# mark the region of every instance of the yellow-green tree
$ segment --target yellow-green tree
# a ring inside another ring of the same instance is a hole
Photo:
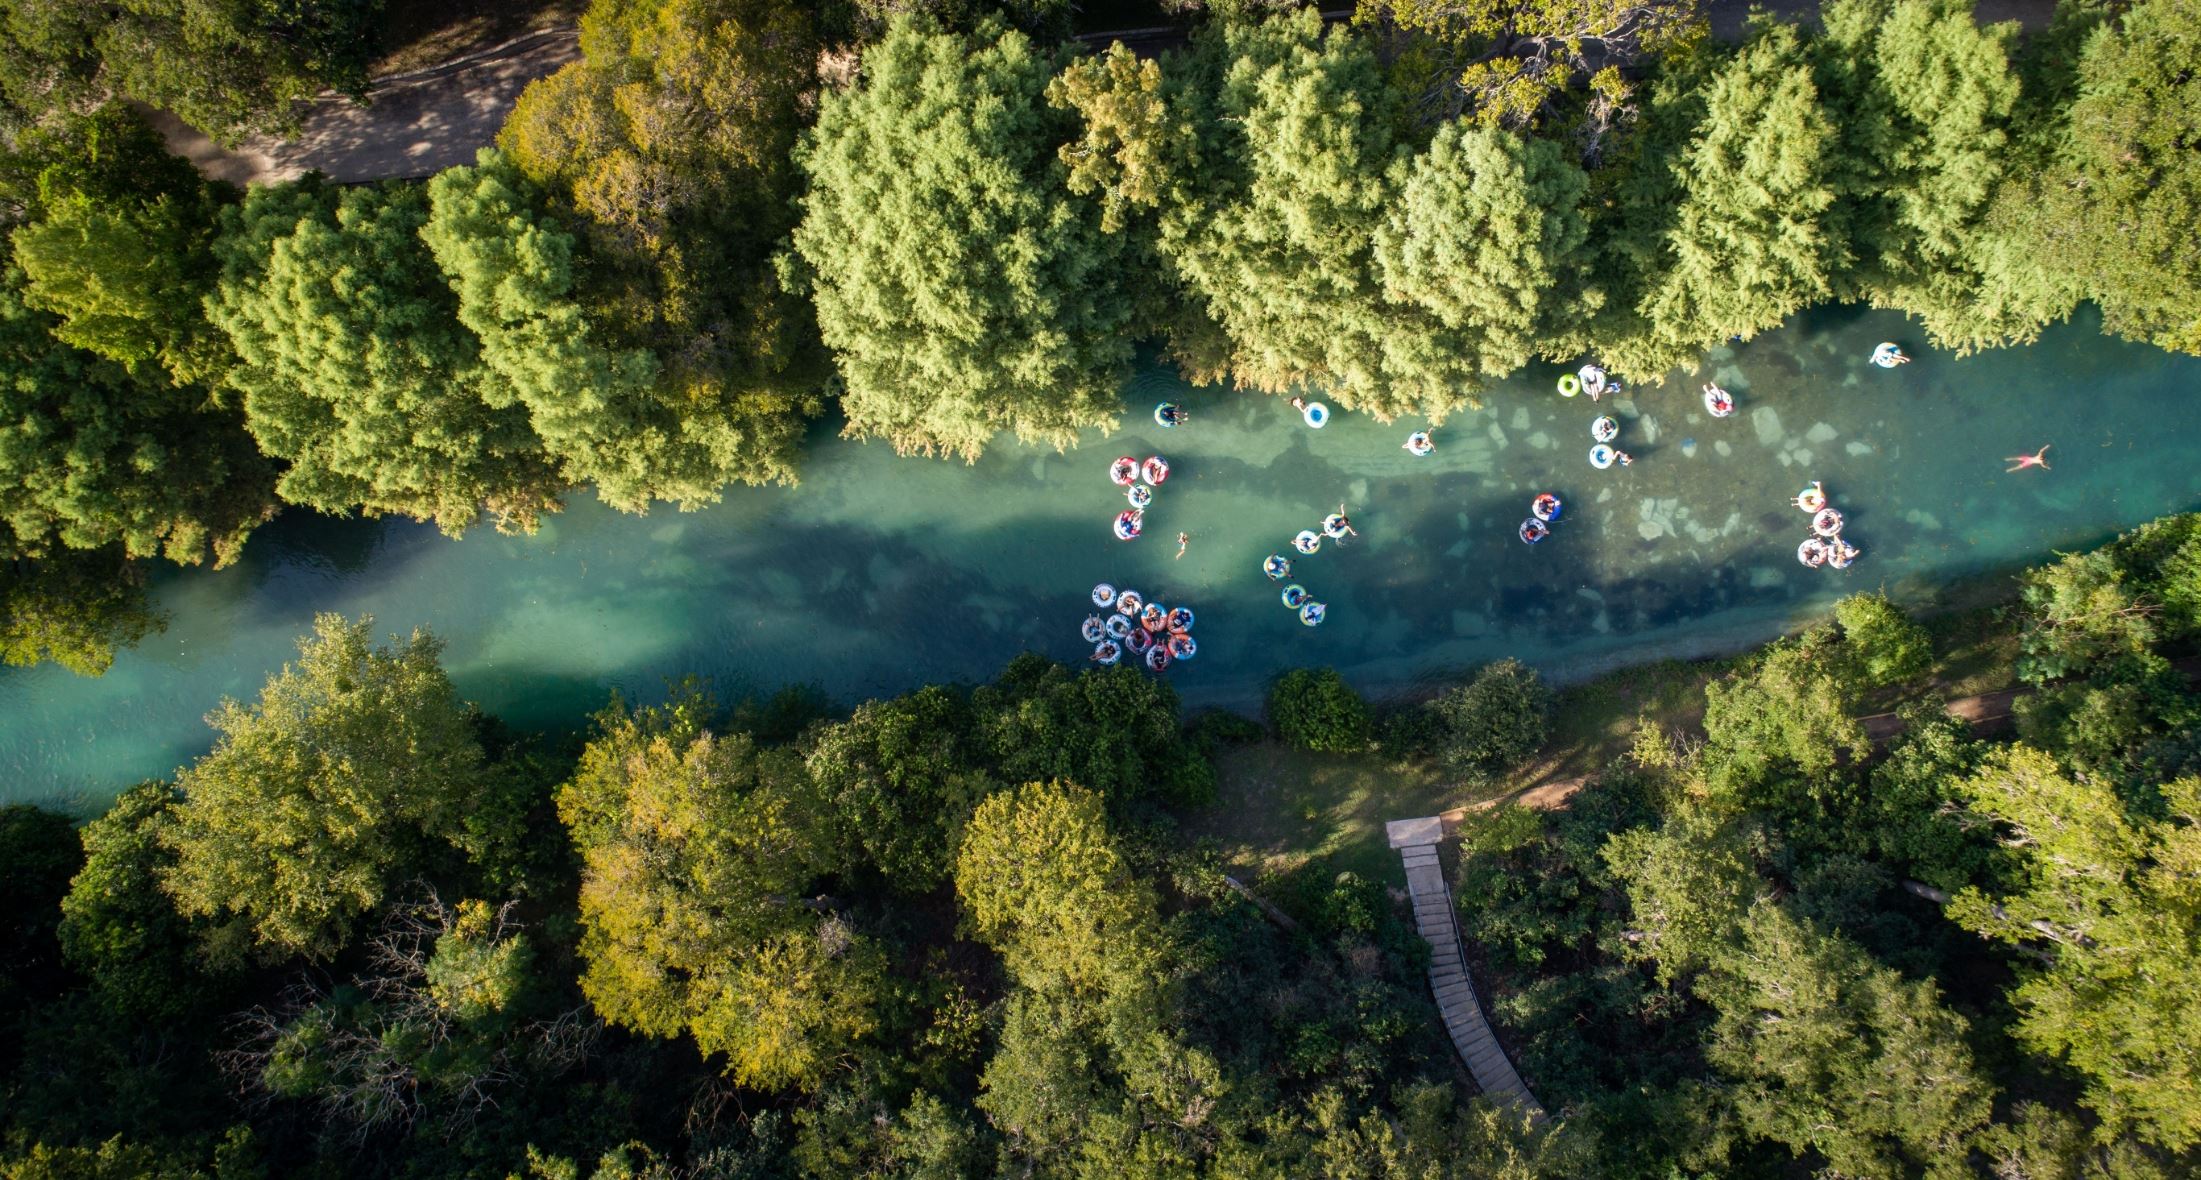
[[[558,790],[558,807],[582,861],[582,990],[605,1019],[651,1036],[693,1035],[704,1055],[725,1054],[725,1070],[740,1083],[760,1089],[815,1088],[833,1065],[876,1026],[872,1008],[882,966],[878,953],[839,920],[806,903],[805,892],[837,863],[830,813],[792,751],[759,748],[747,735],[712,733],[709,701],[691,690],[664,705],[635,711],[616,704],[601,716],[573,778]]]
[[[799,178],[789,156],[814,94],[819,45],[806,9],[782,0],[596,0],[581,24],[582,59],[529,86],[508,118],[498,142],[520,171],[549,190],[585,244],[592,264],[577,273],[579,295],[616,345],[650,348],[663,362],[658,399],[716,459],[716,483],[792,481],[805,419],[819,412],[825,365],[808,308],[781,288],[771,258],[796,220],[792,204]]]
[[[355,623],[324,613],[301,645],[299,659],[271,677],[252,706],[226,699],[208,719],[219,735],[213,750],[177,776],[180,797],[159,837],[176,858],[162,878],[180,913],[209,920],[208,951],[217,960],[304,958],[325,961],[346,945],[359,918],[381,904],[392,878],[438,843],[481,852],[465,821],[486,783],[484,757],[468,713],[438,662],[441,642],[419,630],[398,646],[377,648],[370,641],[370,617]]]

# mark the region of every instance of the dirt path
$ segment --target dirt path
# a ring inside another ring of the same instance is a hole
[[[335,94],[324,94],[305,115],[303,135],[291,142],[259,137],[227,150],[166,112],[147,113],[174,152],[191,160],[205,175],[239,184],[271,183],[294,179],[313,169],[347,182],[427,176],[450,166],[472,162],[478,149],[490,145],[525,85],[578,58],[577,30],[542,31],[423,70],[376,80],[363,107]]]

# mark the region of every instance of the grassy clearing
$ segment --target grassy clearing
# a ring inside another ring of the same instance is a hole
[[[1627,750],[1641,721],[1688,733],[1701,730],[1705,687],[1745,656],[1689,662],[1671,660],[1624,669],[1560,692],[1549,739],[1536,757],[1495,783],[1479,787],[1451,780],[1430,760],[1392,758],[1378,751],[1349,755],[1315,754],[1270,741],[1226,750],[1219,756],[1219,800],[1189,825],[1193,834],[1217,839],[1229,864],[1255,877],[1291,870],[1318,856],[1377,880],[1395,880],[1398,865],[1384,838],[1383,824],[1390,819],[1436,814],[1498,799],[1518,798],[1533,805],[1553,806],[1569,786],[1589,778]],[[2017,641],[2003,602],[1951,610],[1921,620],[1935,639],[1936,663],[1929,682],[1934,692],[1952,699],[2012,687]]]
[[[375,77],[427,68],[475,50],[484,49],[533,31],[576,26],[587,5],[586,0],[387,0],[382,33],[384,50],[369,71]]]

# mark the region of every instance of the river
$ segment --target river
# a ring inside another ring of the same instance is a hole
[[[706,512],[621,516],[580,495],[531,538],[479,532],[454,542],[419,524],[288,515],[257,534],[236,567],[162,573],[153,590],[172,623],[92,680],[50,667],[0,672],[0,797],[86,807],[197,757],[212,741],[202,716],[224,696],[250,697],[321,611],[375,615],[378,632],[428,626],[448,641],[445,662],[463,694],[521,727],[572,726],[616,690],[649,699],[676,675],[705,674],[728,696],[806,682],[845,702],[943,680],[982,681],[1022,649],[1080,661],[1089,588],[1103,580],[1196,609],[1199,656],[1166,672],[1190,704],[1252,705],[1272,675],[1289,666],[1333,664],[1365,691],[1388,692],[1513,654],[1564,680],[1633,660],[1729,650],[1770,637],[1849,592],[1878,588],[1919,603],[1953,581],[2095,542],[2125,526],[2201,505],[2201,454],[2189,436],[2201,361],[2099,336],[2091,312],[2027,347],[1957,359],[1930,351],[1896,314],[1829,307],[1709,358],[1706,373],[1740,396],[1734,417],[1710,419],[1691,377],[1594,406],[1554,394],[1555,366],[1529,370],[1435,432],[1437,452],[1417,460],[1399,446],[1417,421],[1386,426],[1348,414],[1312,431],[1279,399],[1186,388],[1166,366],[1144,360],[1126,389],[1125,429],[1064,454],[999,441],[977,465],[913,459],[817,431],[799,488],[737,489]],[[1329,606],[1327,621],[1310,630],[1281,605],[1260,561],[1344,501],[1360,538],[1296,560],[1294,578]],[[1811,478],[1823,481],[1865,555],[1847,572],[1802,568],[1793,556],[1807,521],[1788,501]],[[1115,455],[1158,453],[1173,464],[1136,542],[1109,535],[1124,498],[1105,473]],[[1611,412],[1635,464],[1600,472],[1587,463],[1590,421]],[[1547,489],[1567,502],[1554,536],[1531,549],[1515,537],[1533,494]],[[1864,363],[1878,339],[1902,340],[1918,360],[1888,371]],[[2003,457],[2046,445],[2052,470],[2004,474]],[[1165,396],[1191,411],[1187,426],[1162,431],[1148,413]]]

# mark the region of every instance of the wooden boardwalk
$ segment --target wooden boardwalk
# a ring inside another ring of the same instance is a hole
[[[1438,817],[1392,821],[1386,827],[1391,846],[1401,853],[1417,928],[1431,946],[1430,984],[1448,1034],[1479,1088],[1492,1098],[1523,1105],[1539,1119],[1545,1112],[1495,1038],[1468,975],[1450,893],[1444,878],[1436,847],[1443,838],[1443,823]]]

